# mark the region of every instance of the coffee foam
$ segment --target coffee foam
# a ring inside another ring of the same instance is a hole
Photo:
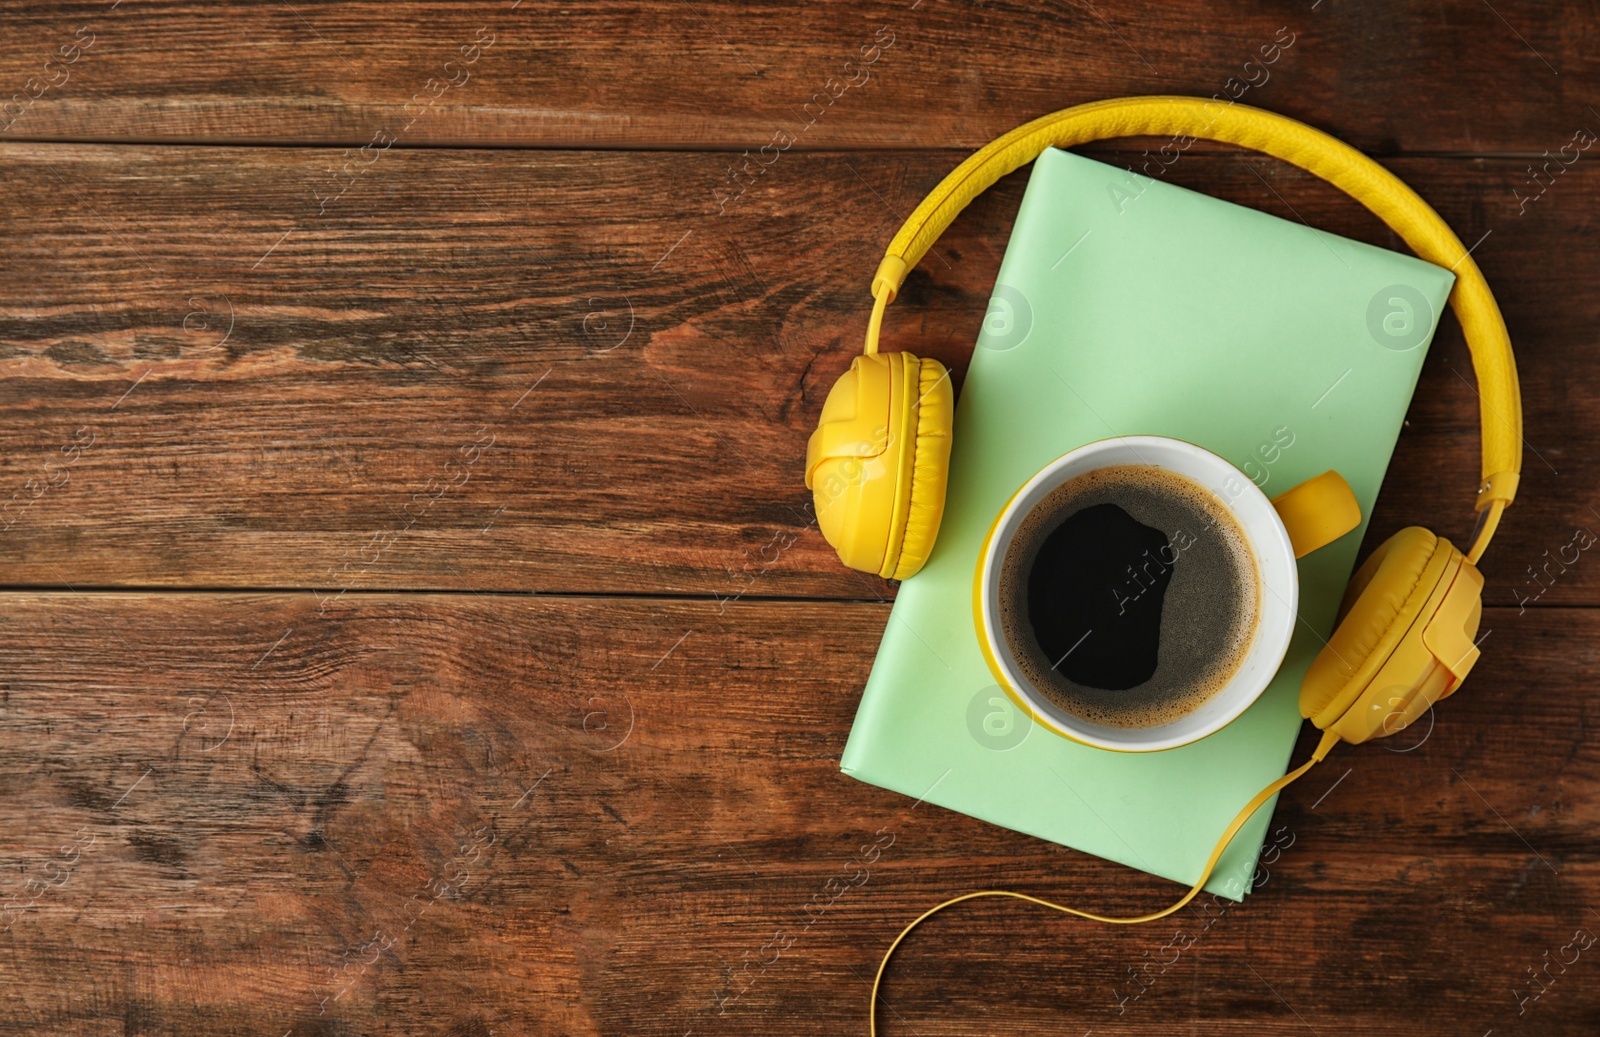
[[[1248,655],[1260,621],[1260,592],[1256,564],[1243,531],[1227,506],[1202,486],[1172,472],[1151,466],[1129,465],[1094,469],[1055,488],[1024,517],[1002,560],[998,601],[1002,633],[1023,676],[1051,702],[1086,721],[1113,727],[1148,727],[1169,723],[1191,713],[1230,682]],[[1028,576],[1044,540],[1071,515],[1103,502],[1115,504],[1143,524],[1162,531],[1177,558],[1162,609],[1157,670],[1149,680],[1128,690],[1110,691],[1079,685],[1060,674],[1038,646],[1028,615]]]

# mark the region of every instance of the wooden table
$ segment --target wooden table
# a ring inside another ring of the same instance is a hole
[[[967,152],[1020,122],[1071,103],[1132,93],[1222,93],[1319,124],[1387,163],[1451,220],[1495,286],[1519,352],[1528,440],[1522,493],[1489,557],[1484,661],[1429,728],[1338,754],[1281,800],[1274,824],[1293,834],[1249,904],[1129,931],[1073,922],[1012,902],[982,902],[934,919],[903,948],[885,986],[886,1034],[1593,1034],[1600,1025],[1600,919],[1600,759],[1594,740],[1600,561],[1546,564],[1599,526],[1599,153],[1571,145],[1600,131],[1600,11],[1591,3],[1024,4],[943,0],[755,6],[737,2],[263,3],[11,2],[0,5],[0,233],[0,566],[0,1030],[21,1034],[859,1034],[878,957],[901,924],[945,895],[996,884],[1123,914],[1167,902],[1172,884],[844,778],[837,763],[895,588],[843,569],[813,524],[800,463],[825,392],[860,347],[871,271],[902,216]],[[1464,541],[1477,473],[1476,397],[1459,328],[1447,317],[1433,346],[1368,539],[1419,522]],[[1027,172],[980,198],[909,281],[885,341],[965,369]],[[1169,180],[1389,248],[1398,241],[1355,203],[1277,161],[1197,144]],[[885,845],[867,880],[838,893],[863,843]],[[1127,166],[1148,142],[1129,141],[1087,152]],[[1169,963],[1174,928],[1196,941]]]

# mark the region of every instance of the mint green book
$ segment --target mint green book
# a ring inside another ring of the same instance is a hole
[[[1034,165],[957,406],[946,512],[929,563],[900,586],[841,761],[842,771],[863,781],[1192,886],[1223,829],[1248,799],[1285,771],[1302,722],[1296,697],[1302,676],[1329,632],[1454,274],[1440,267],[1051,148]],[[1000,693],[980,653],[970,599],[981,540],[1010,495],[1050,460],[1087,442],[1135,433],[1195,441],[1238,466],[1271,496],[1331,467],[1348,479],[1363,510],[1360,528],[1301,561],[1300,624],[1277,677],[1250,710],[1222,731],[1188,746],[1157,753],[1116,753],[1076,744],[1030,722]],[[1230,846],[1206,889],[1238,901],[1248,892],[1275,802],[1261,809]]]

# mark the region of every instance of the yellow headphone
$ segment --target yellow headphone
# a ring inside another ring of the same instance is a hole
[[[1214,140],[1262,152],[1300,167],[1348,193],[1391,227],[1420,258],[1456,272],[1450,300],[1470,350],[1481,402],[1482,476],[1475,501],[1478,518],[1467,553],[1422,527],[1404,528],[1382,544],[1357,571],[1346,590],[1335,631],[1303,679],[1299,709],[1324,734],[1311,760],[1264,789],[1234,817],[1189,894],[1166,910],[1135,918],[1104,917],[1010,891],[985,890],[948,900],[915,919],[893,942],[880,965],[868,1016],[873,1034],[878,987],[889,958],[910,930],[932,914],[970,898],[1000,896],[1022,899],[1093,920],[1123,924],[1152,921],[1177,911],[1199,893],[1230,840],[1262,804],[1321,760],[1339,740],[1355,743],[1398,732],[1456,689],[1477,660],[1483,579],[1476,565],[1518,487],[1522,448],[1521,399],[1507,328],[1483,275],[1460,240],[1426,202],[1387,169],[1334,137],[1289,118],[1241,105],[1179,95],[1106,100],[1065,109],[1025,124],[979,150],[953,170],[914,211],[891,242],[872,282],[873,305],[864,352],[831,389],[807,449],[806,484],[813,491],[819,527],[847,566],[903,580],[919,570],[932,550],[943,509],[953,422],[953,390],[943,365],[902,352],[878,354],[881,319],[905,277],[967,204],[993,183],[1053,146],[1063,148],[1109,138],[1148,135]]]

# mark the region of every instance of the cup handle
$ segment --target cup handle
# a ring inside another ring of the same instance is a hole
[[[1360,507],[1348,483],[1338,472],[1330,470],[1297,485],[1271,500],[1287,530],[1297,559],[1325,546],[1357,527],[1361,520]]]

